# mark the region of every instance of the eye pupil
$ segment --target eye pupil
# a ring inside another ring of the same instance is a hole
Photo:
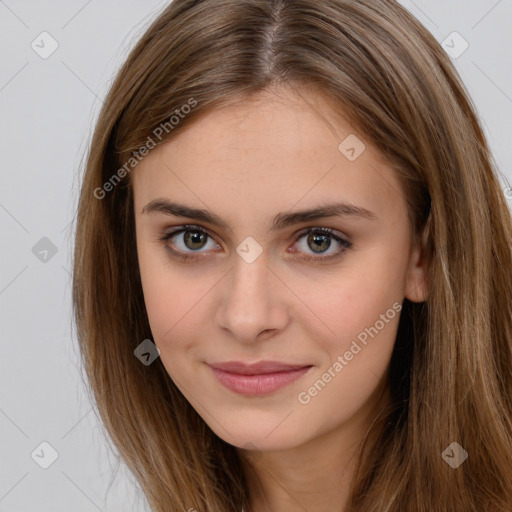
[[[308,242],[313,242],[313,250],[316,252],[322,252],[326,250],[330,247],[331,244],[329,236],[322,234],[315,233],[311,233],[308,237]],[[320,246],[321,250],[317,251],[316,250],[321,244],[321,243],[326,241],[327,240],[328,241],[327,246],[322,248]],[[319,244],[319,239],[322,239]]]

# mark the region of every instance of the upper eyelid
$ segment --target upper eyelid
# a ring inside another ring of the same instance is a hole
[[[215,237],[210,229],[198,224],[184,224],[180,225],[174,226],[164,230],[166,234],[174,234],[183,231],[197,229],[198,231],[202,231],[206,233],[210,236]],[[323,230],[325,231],[330,230],[334,234],[338,234],[345,237],[349,238],[347,234],[345,234],[334,228],[327,227],[316,224],[309,226],[299,229],[297,234],[302,234],[305,232],[312,230]]]

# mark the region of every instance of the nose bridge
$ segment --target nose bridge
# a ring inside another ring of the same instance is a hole
[[[279,298],[280,291],[276,278],[268,267],[268,259],[265,253],[261,253],[256,259],[250,261],[239,255],[235,257],[230,275],[226,283],[226,288],[218,316],[218,326],[230,330],[233,336],[240,341],[255,339],[260,332],[275,329],[281,328],[285,315],[280,310],[283,306]]]
[[[244,297],[250,301],[253,296],[256,296],[262,292],[268,280],[268,259],[265,252],[252,261],[248,261],[239,256],[234,258],[234,264],[231,278],[232,280],[231,287],[236,299],[240,299]]]

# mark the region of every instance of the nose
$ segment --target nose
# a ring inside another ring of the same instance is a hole
[[[231,337],[241,342],[250,343],[263,340],[283,330],[289,321],[287,298],[291,295],[289,290],[279,278],[275,270],[268,265],[268,260],[263,252],[255,261],[249,263],[237,255],[234,259],[233,266],[224,279],[216,316],[216,327],[229,332]]]

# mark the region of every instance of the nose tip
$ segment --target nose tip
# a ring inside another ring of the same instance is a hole
[[[270,282],[277,279],[269,269],[265,258],[260,257],[252,263],[248,263],[241,258],[232,270],[232,274],[225,284],[225,288],[217,315],[217,326],[230,332],[233,337],[242,342],[248,342],[256,340],[262,341],[270,338],[286,325],[287,321],[286,309],[281,301],[278,284]]]

